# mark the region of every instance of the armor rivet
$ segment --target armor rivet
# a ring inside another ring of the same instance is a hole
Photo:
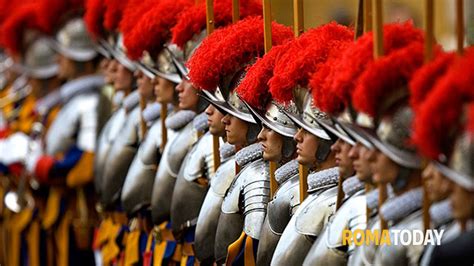
[[[273,117],[273,120],[276,121],[277,121],[277,117]]]

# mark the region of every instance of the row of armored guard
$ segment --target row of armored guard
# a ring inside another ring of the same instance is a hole
[[[373,36],[370,31],[354,41],[354,30],[332,22],[310,30],[296,39],[288,27],[273,22],[271,29],[273,48],[264,56],[264,30],[260,4],[254,1],[239,1],[242,21],[232,24],[232,1],[214,1],[216,31],[206,38],[206,6],[189,1],[86,1],[84,21],[76,16],[83,4],[46,1],[36,5],[19,4],[2,23],[2,45],[11,57],[4,61],[3,75],[12,81],[12,72],[27,78],[26,84],[13,83],[5,90],[5,129],[0,148],[5,190],[2,229],[7,264],[130,264],[157,265],[178,263],[272,265],[328,265],[337,264],[366,265],[472,263],[473,177],[473,141],[472,74],[474,60],[472,48],[467,48],[462,56],[445,52],[435,45],[433,62],[423,64],[423,32],[408,22],[383,26],[384,56],[373,60]],[[423,229],[423,214],[429,211],[423,203],[424,192],[433,203],[430,209],[431,227],[446,230],[440,246],[393,245],[389,246],[357,245],[342,242],[344,230],[381,229],[387,225],[391,229]],[[98,222],[92,206],[96,199],[101,221],[92,238],[86,232]],[[379,188],[387,187],[388,199],[379,207]],[[113,111],[108,119],[109,107],[106,94],[114,91]],[[56,34],[53,30],[67,19],[46,14],[64,14],[68,20]],[[300,169],[309,168],[308,180],[300,179]],[[42,124],[47,132],[38,134],[37,125]],[[52,60],[54,54],[60,54],[58,64]],[[430,164],[422,164],[422,157],[429,158]],[[422,190],[422,172],[427,189]],[[89,188],[93,179],[96,194]],[[279,189],[274,191],[273,177]],[[33,186],[25,188],[25,179]]]

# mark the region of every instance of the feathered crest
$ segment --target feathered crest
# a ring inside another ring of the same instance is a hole
[[[275,65],[273,76],[269,82],[270,90],[275,99],[280,102],[287,103],[291,101],[293,97],[293,89],[298,86],[303,87],[307,87],[311,74],[317,70],[318,66],[326,61],[332,49],[339,50],[341,46],[345,43],[353,40],[353,31],[347,27],[341,25],[334,22],[332,22],[310,30],[300,36],[280,59],[281,63]]]
[[[413,140],[421,153],[430,158],[435,159],[439,159],[439,155],[442,154],[449,156],[456,136],[466,123],[466,121],[462,121],[463,115],[466,105],[474,103],[474,91],[472,87],[474,80],[474,48],[466,50],[465,56],[456,61],[449,69],[445,75],[438,81],[423,103],[418,107],[413,126],[414,129]]]
[[[128,33],[124,34],[124,44],[127,49],[127,53],[131,59],[137,59],[141,57],[144,51],[148,51],[151,55],[156,55],[163,49],[164,45],[171,37],[170,28],[173,27],[177,20],[178,16],[182,11],[191,6],[193,2],[189,0],[162,0],[150,10],[141,18],[133,29]]]
[[[84,21],[88,30],[95,39],[99,38],[104,36],[105,32],[103,25],[104,18],[106,6],[102,0],[86,0],[85,7]]]
[[[38,22],[38,4],[34,3],[28,3],[19,6],[15,8],[13,13],[7,17],[1,26],[0,31],[0,39],[1,44],[9,53],[16,54],[20,53],[26,44],[25,41],[26,33],[28,29],[32,29],[42,31],[47,31],[47,29],[41,27]]]
[[[85,0],[42,0],[38,1],[39,5],[39,12],[38,21],[42,28],[52,29],[51,32],[52,33],[58,29],[69,19],[76,16],[83,15],[84,10]]]
[[[119,28],[121,33],[126,34],[133,29],[133,28],[143,15],[145,13],[159,3],[160,0],[128,0],[126,5],[123,11],[122,18],[119,23]]]
[[[273,70],[276,62],[286,51],[293,42],[288,42],[288,43],[274,47],[267,53],[263,57],[258,59],[249,69],[245,77],[236,90],[240,97],[253,107],[259,109],[264,109],[266,105],[271,98],[268,82],[273,75]]]
[[[391,97],[403,89],[408,97],[408,83],[415,71],[423,65],[424,55],[424,45],[422,41],[415,41],[404,48],[395,51],[375,61],[367,67],[365,71],[360,76],[353,94],[353,105],[359,112],[363,112],[374,117],[379,117],[392,105],[387,103],[394,99]]]
[[[190,8],[181,14],[178,20],[178,22],[172,30],[172,42],[182,48],[183,48],[186,42],[192,39],[193,36],[206,29],[206,7],[204,2]],[[232,0],[214,0],[214,24],[216,28],[222,27],[232,23]],[[259,0],[240,0],[239,4],[240,16],[243,19],[249,16],[254,16],[262,14],[262,7]]]
[[[229,26],[217,30],[205,39],[188,61],[187,65],[190,70],[189,77],[197,88],[214,91],[221,79],[222,78],[233,73],[252,60],[262,55],[264,50],[263,29],[263,19],[260,17],[250,17]],[[292,38],[293,34],[290,28],[274,22],[272,25],[272,41],[273,45],[283,44]]]
[[[325,63],[319,66],[317,71],[312,75],[309,85],[310,86],[315,106],[317,106],[320,110],[329,114],[336,115],[342,112],[347,107],[344,100],[332,89],[332,83],[338,72],[336,70],[340,65],[344,51],[354,44],[353,42],[343,42],[337,50],[333,49],[330,53]]]
[[[122,20],[123,12],[127,5],[128,0],[104,0],[105,10],[103,25],[107,30],[112,32],[117,30],[119,26],[120,21]]]
[[[410,97],[410,103],[411,107],[415,110],[424,100],[427,96],[429,92],[440,78],[445,75],[451,65],[456,57],[455,52],[448,53],[440,52],[433,60],[423,66],[415,72],[412,79],[409,84],[411,96]]]
[[[347,48],[342,54],[337,67],[333,68],[330,72],[338,72],[329,74],[334,77],[331,83],[331,90],[342,99],[346,106],[351,105],[352,94],[359,78],[364,70],[366,70],[373,61],[373,32],[368,32],[362,36],[352,45]],[[393,51],[404,47],[414,41],[423,41],[423,35],[422,31],[414,27],[410,21],[403,23],[393,23],[385,25],[383,30],[384,40],[384,53],[387,55]]]

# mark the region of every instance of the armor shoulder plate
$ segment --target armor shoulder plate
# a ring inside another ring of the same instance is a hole
[[[244,232],[249,236],[255,239],[259,239],[260,232],[263,225],[266,214],[267,207],[270,197],[270,184],[268,163],[263,161],[262,158],[251,163],[246,169],[244,173],[243,186],[243,198],[244,222]]]
[[[267,218],[268,216],[269,225],[272,232],[278,235],[282,234],[289,221],[294,212],[295,205],[296,200],[299,204],[299,176],[295,175],[282,183],[276,192],[271,202],[269,202],[267,211],[268,211]]]
[[[191,182],[199,178],[204,177],[209,178],[213,173],[213,156],[212,143],[212,136],[209,132],[202,136],[188,154],[186,164],[183,172],[183,176],[186,180]]]
[[[155,165],[159,162],[158,154],[158,150],[161,140],[162,133],[162,129],[161,120],[159,119],[154,121],[142,143],[140,145],[138,152],[139,157],[145,165]]]
[[[216,194],[223,198],[226,192],[229,188],[232,182],[236,176],[235,173],[235,159],[232,157],[220,165],[216,172],[212,177],[210,182],[211,190]]]
[[[189,122],[187,125],[177,132],[172,141],[166,145],[172,147],[167,150],[168,154],[167,155],[167,165],[171,175],[176,178],[178,174],[183,161],[190,148],[194,143],[196,139],[192,136],[195,132],[193,129],[193,123]]]
[[[296,230],[300,233],[304,235],[318,236],[329,220],[335,211],[335,207],[337,198],[337,187],[332,187],[319,194],[313,194],[304,201],[309,200],[309,203],[304,206],[301,206],[302,209],[299,213],[296,218]]]

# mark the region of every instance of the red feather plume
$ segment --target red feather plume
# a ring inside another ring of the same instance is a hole
[[[151,55],[156,55],[163,49],[164,45],[171,37],[170,29],[176,22],[179,14],[185,9],[191,6],[193,2],[189,0],[162,0],[144,15],[129,33],[124,34],[124,44],[127,49],[127,53],[131,59],[137,59],[141,57],[144,51],[148,51]]]
[[[43,31],[38,22],[38,5],[34,3],[27,3],[19,6],[15,8],[14,12],[9,16],[5,20],[1,26],[0,33],[1,43],[4,48],[10,53],[15,54],[21,53],[24,43],[23,43],[25,34],[28,29],[32,29],[39,30]]]
[[[332,89],[332,83],[337,73],[337,69],[341,63],[342,53],[352,45],[355,43],[351,42],[343,42],[338,50],[333,49],[329,55],[325,63],[319,66],[317,71],[312,75],[309,85],[311,89],[314,103],[320,110],[329,114],[336,115],[344,111],[346,105],[344,99]]]
[[[436,84],[425,101],[416,109],[418,110],[413,124],[414,132],[412,138],[421,153],[432,159],[439,159],[439,155],[442,154],[449,156],[456,136],[464,127],[462,119],[466,104],[472,104],[474,101],[474,91],[471,86],[474,82],[474,48],[471,48],[466,51],[465,56],[456,61],[448,71]]]
[[[85,9],[84,19],[86,26],[88,30],[95,39],[99,38],[103,36],[105,32],[104,31],[103,23],[104,19],[105,9],[106,8],[102,0],[86,0]]]
[[[269,92],[268,82],[273,75],[273,70],[278,58],[284,54],[292,42],[288,42],[288,43],[274,47],[254,64],[249,68],[245,77],[236,89],[237,94],[245,101],[253,107],[259,109],[263,110],[271,98],[270,91]]]
[[[260,17],[249,17],[227,27],[219,29],[214,32],[207,38],[202,43],[188,61],[187,65],[190,70],[189,76],[192,82],[197,88],[209,90],[214,90],[217,86],[220,79],[225,76],[233,73],[255,58],[263,54],[264,48],[263,19]],[[283,44],[291,39],[293,35],[291,28],[282,25],[275,22],[272,25],[272,44],[275,45]]]
[[[439,53],[439,55],[430,62],[426,64],[414,73],[413,77],[409,85],[411,94],[410,99],[410,104],[415,110],[423,101],[439,79],[446,73],[456,57],[455,53]]]
[[[187,41],[191,40],[194,35],[198,34],[206,28],[206,6],[204,2],[200,4],[192,7],[180,15],[178,22],[172,30],[172,42],[182,48]],[[214,0],[214,24],[216,28],[222,27],[232,23],[232,0]],[[250,16],[254,16],[262,14],[262,7],[259,0],[240,0],[239,4],[240,16],[242,19]]]
[[[155,5],[159,3],[159,0],[128,0],[123,12],[122,18],[119,24],[119,28],[121,33],[125,34],[132,30],[133,28],[143,15],[145,13],[149,10]]]
[[[105,28],[109,31],[116,31],[122,18],[123,12],[126,6],[128,1],[126,0],[104,0],[104,4],[106,8],[106,10],[104,16],[104,22],[103,24]]]
[[[466,130],[472,135],[474,135],[474,103],[470,103],[472,104],[469,104],[467,114],[468,114],[467,119],[467,125]]]
[[[345,50],[341,56],[338,66],[331,71],[336,71],[331,87],[335,94],[339,95],[347,107],[351,102],[352,94],[358,79],[362,73],[373,61],[373,32],[368,32],[362,36],[352,45]],[[423,41],[423,35],[422,31],[413,27],[412,22],[406,22],[404,23],[393,23],[385,25],[383,30],[384,38],[384,50],[385,54],[389,54],[394,50],[404,47],[414,41]]]
[[[38,21],[43,28],[51,29],[51,34],[53,34],[55,30],[59,29],[67,20],[74,16],[80,15],[84,8],[85,0],[40,0]]]
[[[359,112],[363,112],[375,117],[380,114],[380,110],[385,101],[391,94],[400,89],[407,86],[409,81],[416,70],[422,66],[424,58],[424,46],[423,42],[415,42],[402,49],[393,52],[375,61],[370,65],[366,69],[362,74],[359,79],[353,93],[353,105]]]
[[[299,37],[281,58],[274,68],[274,74],[269,82],[270,90],[276,101],[287,103],[291,101],[293,97],[292,91],[296,86],[307,87],[311,74],[315,72],[320,64],[324,63],[327,59],[329,54],[332,49],[339,50],[342,44],[353,40],[353,31],[347,27],[332,22],[325,25],[310,30]]]

